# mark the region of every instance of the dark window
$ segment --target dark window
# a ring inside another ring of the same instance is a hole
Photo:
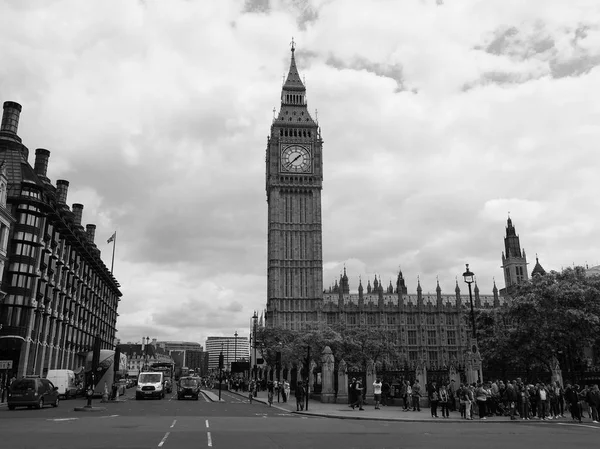
[[[34,389],[35,387],[35,380],[33,379],[19,379],[15,381],[14,381],[12,385],[11,386],[12,391],[25,391],[29,389]]]

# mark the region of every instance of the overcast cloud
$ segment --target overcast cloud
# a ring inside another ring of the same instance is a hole
[[[499,289],[505,285],[500,267],[506,221],[509,211],[533,269],[537,252],[545,269],[600,263],[598,144],[600,137],[600,3],[596,0],[551,0],[527,2],[519,0],[391,0],[118,1],[37,1],[0,3],[0,101],[18,101],[23,107],[19,131],[33,158],[35,147],[50,149],[49,178],[70,180],[68,203],[84,203],[83,222],[97,224],[96,241],[109,267],[112,247],[105,241],[117,229],[115,272],[123,293],[117,325],[121,341],[140,341],[141,337],[204,342],[208,335],[247,335],[252,310],[266,307],[266,211],[264,156],[274,108],[278,109],[282,79],[289,66],[289,42],[295,37],[299,72],[305,77],[310,114],[317,110],[324,140],[323,247],[325,288],[334,282],[346,264],[352,291],[359,282],[379,275],[386,286],[402,268],[410,292],[415,292],[418,275],[424,292],[435,291],[437,276],[443,291],[452,291],[467,262],[476,274],[481,293],[490,293],[494,277]]]

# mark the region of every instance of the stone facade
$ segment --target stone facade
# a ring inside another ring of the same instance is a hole
[[[266,159],[266,185],[268,208],[268,256],[266,325],[298,330],[311,326],[339,325],[376,327],[388,331],[389,341],[402,348],[402,358],[392,363],[416,366],[420,363],[425,370],[446,367],[455,364],[465,366],[467,353],[473,347],[470,316],[470,295],[462,295],[457,281],[454,293],[443,294],[438,283],[435,295],[424,295],[419,281],[414,294],[409,294],[400,272],[395,286],[384,287],[376,277],[365,289],[359,280],[357,292],[350,293],[350,287],[346,271],[330,289],[322,290],[323,281],[321,211],[321,193],[323,176],[321,131],[319,126],[308,113],[306,102],[306,90],[296,68],[295,51],[293,47],[290,68],[282,90],[280,112],[274,117],[268,141]],[[506,228],[505,251],[502,255],[503,272],[508,287],[527,280],[527,264],[525,252],[521,250],[519,238],[509,217]],[[501,306],[505,299],[493,281],[491,295],[482,295],[474,283],[473,308],[489,308]]]
[[[306,100],[306,90],[297,70],[294,54],[296,48],[292,47],[291,63],[287,79],[282,88],[280,112],[273,120],[266,150],[266,189],[268,208],[268,232],[267,309],[266,320],[271,324],[286,327],[294,325],[302,326],[317,319],[317,304],[321,302],[323,286],[321,205],[321,194],[323,177],[322,140],[318,125],[308,112]],[[282,315],[278,313],[280,302],[291,299],[299,306]]]

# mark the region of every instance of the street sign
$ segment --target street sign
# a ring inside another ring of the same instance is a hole
[[[0,370],[5,370],[12,369],[13,365],[13,361],[11,360],[0,360]]]

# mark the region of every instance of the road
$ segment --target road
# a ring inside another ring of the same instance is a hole
[[[101,404],[95,400],[94,406],[107,406],[103,412],[76,412],[73,408],[85,405],[85,399],[62,401],[58,408],[45,408],[41,410],[18,409],[10,412],[6,407],[0,408],[0,446],[13,449],[24,448],[138,449],[159,448],[169,449],[206,448],[325,448],[461,448],[491,449],[512,447],[535,448],[595,447],[600,437],[600,428],[547,422],[528,424],[467,422],[462,423],[365,421],[300,416],[279,408],[254,402],[250,405],[246,399],[229,392],[222,392],[223,402],[212,402],[205,398],[195,401],[179,401],[171,396],[162,400],[134,401],[134,389],[126,391],[128,399],[119,403]]]

